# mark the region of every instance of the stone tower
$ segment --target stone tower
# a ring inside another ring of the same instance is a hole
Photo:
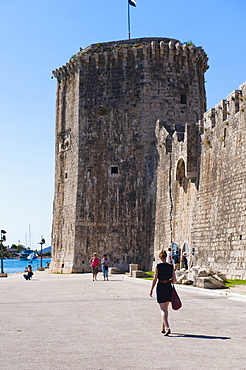
[[[140,269],[150,269],[153,262],[156,206],[156,195],[158,152],[155,133],[156,121],[161,120],[162,124],[178,131],[182,129],[188,121],[191,126],[201,119],[206,107],[206,99],[204,85],[204,74],[207,69],[207,56],[201,47],[181,43],[177,40],[165,38],[143,38],[99,44],[94,44],[79,52],[64,66],[52,72],[57,79],[56,125],[56,160],[54,205],[52,239],[53,252],[51,270],[64,273],[90,271],[88,260],[95,251],[101,257],[104,253],[108,253],[111,265],[128,270],[128,263],[138,263]]]

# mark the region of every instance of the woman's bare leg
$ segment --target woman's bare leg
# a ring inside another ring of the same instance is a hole
[[[168,314],[168,308],[169,302],[162,302],[164,303],[159,303],[161,311],[162,324],[162,328],[163,330],[165,329],[169,329]]]

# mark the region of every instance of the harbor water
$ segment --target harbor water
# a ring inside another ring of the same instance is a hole
[[[15,273],[24,272],[25,268],[26,267],[30,264],[32,266],[32,270],[35,271],[37,271],[40,266],[41,268],[41,258],[36,258],[38,259],[34,259],[32,262],[29,260],[9,259],[3,259],[3,265],[4,273]],[[42,267],[46,268],[48,262],[49,264],[52,258],[42,258]]]

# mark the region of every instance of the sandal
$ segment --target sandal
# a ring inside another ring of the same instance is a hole
[[[169,328],[165,330],[164,335],[164,336],[168,336],[171,332],[170,328]]]

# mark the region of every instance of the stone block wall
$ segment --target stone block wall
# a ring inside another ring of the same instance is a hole
[[[162,38],[145,38],[92,45],[76,54],[67,64],[53,72],[57,80],[57,128],[55,196],[52,238],[53,251],[51,271],[74,272],[90,271],[89,259],[95,250],[101,257],[104,252],[109,253],[110,263],[122,269],[128,269],[129,263],[137,263],[141,269],[151,269],[154,251],[155,228],[159,218],[156,213],[157,171],[159,151],[155,134],[157,118],[168,127],[169,132],[177,131],[177,143],[182,139],[185,122],[195,126],[205,110],[206,100],[204,85],[204,74],[207,68],[207,57],[201,47],[183,45],[177,40]],[[189,175],[194,177],[194,153],[189,153]],[[170,137],[167,137],[167,148],[170,144]]]
[[[246,130],[246,83],[237,90],[228,95],[226,101],[219,102],[213,112],[209,111],[204,115],[204,132],[202,136],[202,145],[200,171],[200,180],[196,204],[194,208],[194,218],[191,235],[192,245],[195,249],[195,257],[200,266],[219,270],[232,278],[246,278],[246,235],[245,231],[246,211]]]
[[[64,66],[53,72],[57,80],[56,131],[56,161],[54,207],[52,235],[53,254],[50,272],[79,272],[90,271],[89,260],[93,252],[109,255],[111,265],[127,270],[130,263],[138,264],[141,270],[147,270],[157,263],[159,251],[177,244],[182,251],[188,251],[189,263],[224,273],[229,278],[246,278],[246,238],[245,227],[246,205],[245,189],[246,177],[246,124],[246,82],[230,94],[213,108],[204,113],[206,105],[204,85],[204,74],[207,68],[207,57],[202,48],[180,44],[178,40],[163,38],[145,38],[91,45],[78,53]]]
[[[77,149],[78,145],[79,130],[78,123],[78,101],[79,75],[72,79],[63,76],[57,86],[56,124],[56,138],[55,149],[56,153],[55,172],[55,190],[53,208],[52,244],[56,247],[52,251],[52,263],[50,266],[50,272],[71,272],[71,269],[67,270],[66,266],[72,266],[74,258],[75,229],[76,213],[76,207],[78,175],[78,153]]]
[[[245,140],[246,128],[246,82],[239,89],[234,91],[212,109],[206,112],[203,119],[196,126],[188,124],[182,137],[178,131],[169,133],[158,121],[156,132],[159,148],[159,158],[157,174],[157,205],[155,239],[155,260],[157,261],[158,254],[160,249],[169,247],[173,243],[177,244],[182,251],[188,248],[190,264],[197,265],[224,273],[229,278],[246,278],[246,243],[245,239],[246,193],[245,187],[246,181]],[[169,151],[165,144],[169,139]]]

